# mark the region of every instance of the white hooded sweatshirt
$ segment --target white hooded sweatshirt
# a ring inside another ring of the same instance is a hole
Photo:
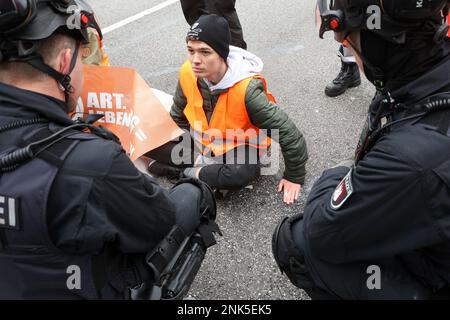
[[[227,89],[231,87],[240,81],[249,77],[253,76],[262,72],[264,64],[261,59],[252,53],[243,49],[234,46],[230,46],[230,52],[227,61],[228,69],[221,81],[215,85],[214,85],[206,79],[204,79],[209,88],[211,92],[218,90],[222,90]]]

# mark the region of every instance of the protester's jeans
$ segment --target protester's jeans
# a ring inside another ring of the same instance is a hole
[[[255,148],[247,146],[241,146],[220,157],[210,158],[213,164],[205,165],[200,169],[199,179],[205,182],[213,189],[234,190],[240,189],[246,186],[259,175],[260,171],[259,154],[259,150]],[[145,155],[159,162],[166,164],[182,169],[193,167],[195,162],[201,154],[187,132],[182,138],[181,142],[171,141]],[[173,160],[176,154],[177,161]],[[179,150],[183,150],[179,152],[174,150]],[[183,144],[182,148],[179,146]]]

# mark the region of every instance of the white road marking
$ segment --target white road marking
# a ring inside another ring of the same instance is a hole
[[[140,19],[146,16],[156,12],[176,3],[180,1],[178,0],[168,0],[155,6],[147,10],[141,12],[135,15],[116,23],[103,29],[102,30],[103,35],[104,35],[115,30],[127,25]]]

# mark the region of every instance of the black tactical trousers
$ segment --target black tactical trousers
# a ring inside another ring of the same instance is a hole
[[[333,264],[316,258],[307,252],[306,244],[303,232],[303,219],[295,218],[291,220],[285,220],[279,227],[279,231],[274,234],[273,243],[273,253],[278,265],[294,285],[304,290],[312,299],[323,300],[335,299],[358,300],[374,300],[397,299],[402,300],[433,299],[431,290],[415,279],[397,258],[382,259],[366,263],[358,262],[339,264]],[[380,268],[380,288],[370,286],[372,273],[367,270],[372,265]]]
[[[200,204],[202,199],[202,194],[200,189],[193,184],[185,183],[186,184],[181,184],[170,190],[170,197],[173,199],[176,206],[176,224],[182,228],[185,234],[188,235],[192,233],[199,225],[201,216],[200,208]]]
[[[227,20],[230,27],[231,37],[231,45],[246,49],[247,49],[247,45],[243,38],[243,32],[235,7],[235,0],[181,0],[182,9],[187,22],[191,25],[202,15],[209,14],[216,14],[222,16]]]

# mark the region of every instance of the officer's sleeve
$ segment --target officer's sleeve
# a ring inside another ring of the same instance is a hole
[[[157,185],[153,179],[139,172],[118,145],[112,148],[110,142],[100,142],[85,142],[66,163],[54,183],[48,206],[49,210],[48,215],[49,233],[55,245],[64,252],[81,254],[85,253],[100,252],[106,244],[111,244],[123,253],[145,253],[156,246],[170,230],[175,223],[175,207],[167,191]]]
[[[389,146],[380,144],[371,151],[358,165],[356,169],[351,170],[341,167],[326,171],[312,189],[304,213],[304,234],[311,254],[323,260],[333,263],[341,263],[362,260],[368,260],[407,252],[439,242],[439,233],[428,206],[428,197],[425,191],[427,187],[424,173],[414,167],[414,161],[405,161],[400,152],[392,150]]]
[[[136,253],[145,252],[154,247],[170,230],[175,223],[175,207],[166,190],[161,187],[150,177],[139,172],[123,152],[119,152],[115,157],[110,170],[104,179],[96,181],[93,186],[88,204],[94,211],[99,203],[103,203],[104,218],[109,225],[109,232],[114,238],[123,253]]]

